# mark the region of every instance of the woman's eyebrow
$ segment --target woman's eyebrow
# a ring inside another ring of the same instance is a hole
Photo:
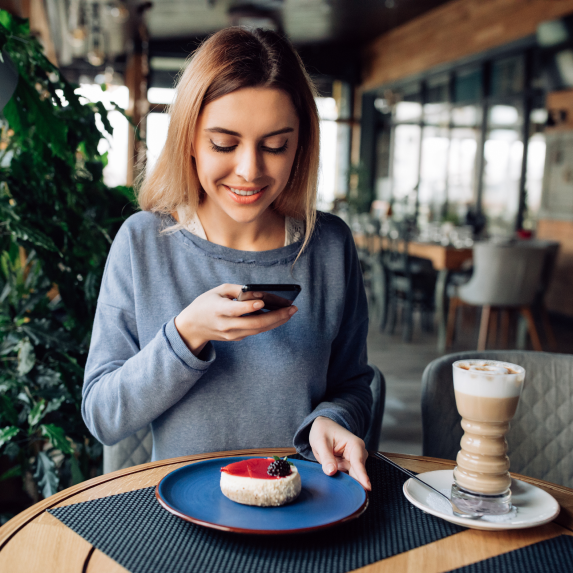
[[[217,127],[207,128],[203,131],[210,133],[220,133],[240,137],[241,135],[237,132],[223,128]],[[295,128],[286,127],[281,129],[264,135],[262,139],[281,134],[293,132]]]

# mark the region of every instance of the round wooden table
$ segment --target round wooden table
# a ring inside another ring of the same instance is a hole
[[[90,544],[45,510],[153,486],[167,474],[177,468],[193,462],[214,458],[241,455],[291,455],[296,452],[288,447],[280,449],[231,451],[189,456],[144,464],[101,476],[74,486],[38,503],[15,517],[0,529],[0,572],[9,573],[125,573],[125,569]],[[507,531],[483,531],[470,529],[359,569],[362,573],[387,572],[443,572],[563,534],[573,535],[573,489],[521,476],[515,476],[548,491],[561,504],[561,512],[554,522],[530,529]],[[397,454],[385,454],[403,467],[416,472],[453,468],[455,464],[451,461]]]

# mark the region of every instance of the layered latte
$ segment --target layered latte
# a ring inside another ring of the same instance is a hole
[[[505,436],[509,428],[509,422],[515,414],[522,389],[525,375],[524,369],[516,365],[497,361],[471,360],[464,360],[453,363],[454,388],[457,407],[462,419],[463,436],[454,476],[457,485],[467,491],[490,496],[502,495],[508,492],[511,481],[509,473],[509,461]]]

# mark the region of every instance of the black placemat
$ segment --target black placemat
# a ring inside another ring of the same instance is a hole
[[[573,569],[573,536],[562,535],[551,539],[537,543],[460,568],[451,571],[448,573],[571,573]]]
[[[153,487],[49,510],[57,518],[93,545],[133,573],[177,573],[181,572],[226,573],[238,571],[253,573],[343,573],[432,542],[464,530],[463,528],[422,512],[410,504],[402,495],[402,486],[407,477],[383,461],[368,459],[367,468],[373,487],[367,511],[358,519],[323,531],[298,535],[272,536],[250,536],[212,530],[182,520],[163,509],[155,498]]]

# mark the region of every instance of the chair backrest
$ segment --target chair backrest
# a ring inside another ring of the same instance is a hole
[[[152,445],[152,437],[151,426],[147,426],[135,434],[124,439],[112,446],[103,446],[103,474],[145,463],[151,461]],[[370,364],[374,371],[374,375],[371,384],[373,399],[370,425],[364,441],[367,450],[377,450],[380,438],[385,399],[385,379],[377,367]]]
[[[546,247],[533,244],[508,244],[489,242],[482,242],[474,244],[474,270],[470,281],[466,284],[459,287],[458,292],[459,297],[465,302],[476,305],[521,306],[532,304],[539,287],[546,253]]]
[[[141,464],[151,461],[151,457],[153,444],[151,426],[149,425],[132,435],[124,439],[112,446],[103,446],[103,472],[104,474]]]
[[[370,451],[377,451],[380,439],[385,400],[385,380],[379,369],[371,363],[370,365],[374,371],[374,375],[370,385],[373,397],[373,401],[371,411],[371,418],[369,428],[364,439],[365,443],[366,449]]]
[[[552,280],[560,247],[560,243],[557,241],[543,240],[535,239],[533,242],[534,245],[545,249],[545,256],[544,261],[538,293],[539,296],[543,296]]]
[[[507,435],[511,471],[573,488],[573,355],[511,350],[481,352],[471,351],[446,355],[431,362],[425,369],[422,380],[423,455],[454,460],[460,447],[462,431],[454,397],[452,365],[456,360],[477,358],[501,360],[523,366],[526,371],[525,384],[518,408]]]

